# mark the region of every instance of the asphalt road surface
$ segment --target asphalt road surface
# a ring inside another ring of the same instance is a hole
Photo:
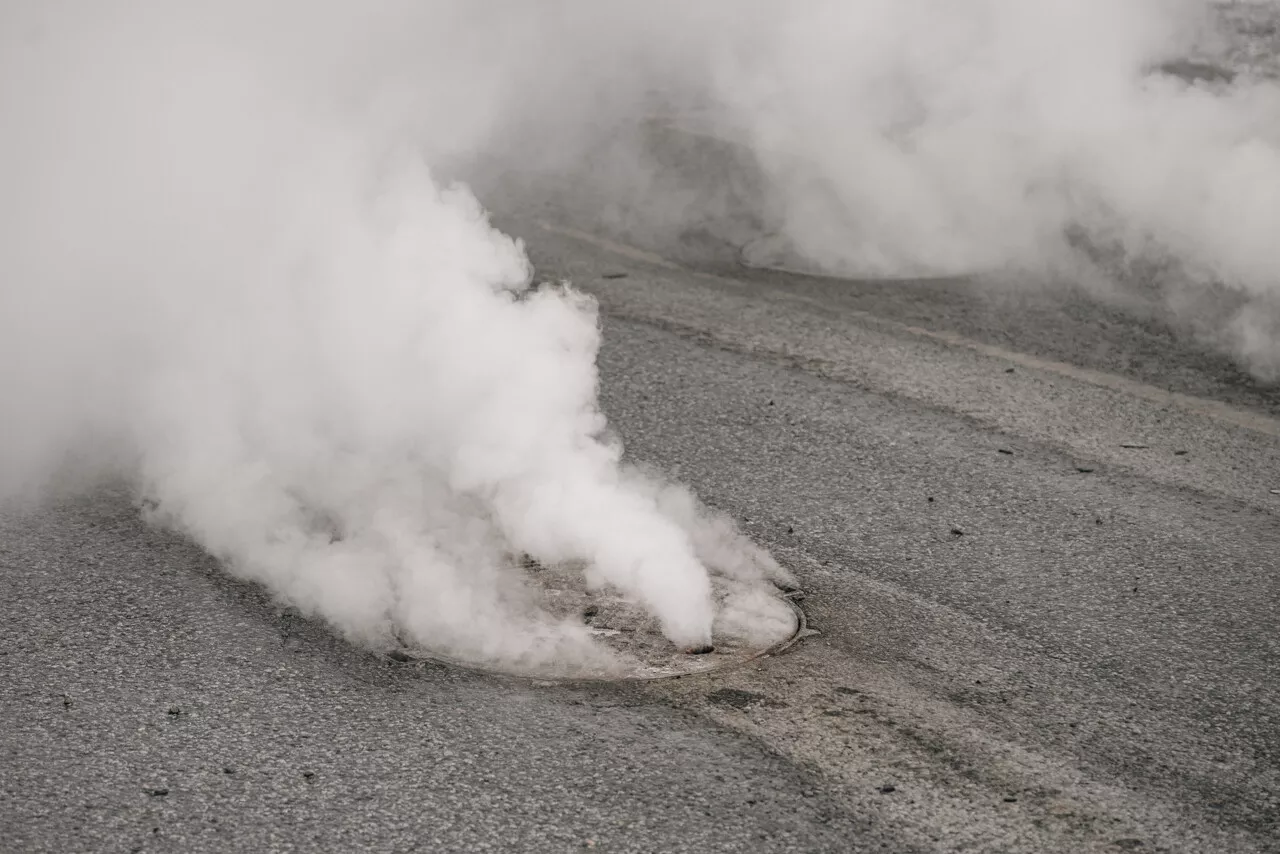
[[[356,650],[227,576],[190,544],[142,526],[125,496],[108,492],[0,522],[0,849],[7,851],[917,851],[1280,851],[1280,589],[1280,395],[1154,321],[1073,295],[950,282],[863,285],[676,263],[557,224],[513,220],[544,276],[567,276],[599,297],[604,315],[603,400],[632,457],[663,466],[737,519],[803,581],[808,621],[822,633],[748,668],[644,685],[554,685],[391,661]]]
[[[1158,314],[1070,289],[978,281],[848,283],[742,269],[714,252],[654,252],[601,239],[588,214],[517,207],[503,226],[525,237],[542,276],[570,279],[600,299],[606,343],[601,356],[603,402],[631,457],[661,466],[733,516],[800,578],[812,637],[743,669],[644,684],[552,684],[392,660],[355,649],[228,575],[191,544],[141,524],[126,494],[110,491],[0,518],[0,852],[402,851],[659,852],[1235,852],[1280,851],[1280,387],[1259,384]],[[1275,74],[1275,28],[1257,4],[1227,4],[1242,33],[1237,60]]]

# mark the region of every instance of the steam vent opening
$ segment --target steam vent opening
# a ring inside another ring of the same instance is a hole
[[[797,589],[760,591],[757,587],[747,588],[733,579],[713,576],[712,581],[718,612],[711,645],[678,646],[663,635],[658,619],[611,588],[589,589],[581,567],[548,567],[526,559],[519,564],[543,610],[554,618],[581,625],[594,643],[613,655],[611,665],[560,659],[545,663],[494,662],[474,660],[407,645],[391,654],[398,661],[426,661],[504,675],[571,681],[615,681],[664,679],[698,674],[738,665],[784,650],[806,633],[805,617],[797,602],[804,595]]]

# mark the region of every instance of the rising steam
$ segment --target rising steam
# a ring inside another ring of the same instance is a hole
[[[438,177],[462,174],[490,200],[507,188],[569,177],[578,201],[657,233],[739,215],[732,197],[664,184],[635,129],[643,115],[697,111],[736,134],[763,176],[761,212],[794,252],[823,267],[867,274],[1002,268],[1061,272],[1080,262],[1158,258],[1186,289],[1235,294],[1234,313],[1218,330],[1260,375],[1280,370],[1274,310],[1280,285],[1280,87],[1263,75],[1195,82],[1150,71],[1211,43],[1208,6],[1195,0],[721,0],[681,4],[591,0],[267,0],[10,0],[0,7],[0,381],[6,432],[0,446],[0,494],[32,495],[64,469],[127,475],[157,521],[182,529],[231,567],[367,643],[394,635],[458,654],[501,661],[597,660],[584,627],[541,613],[519,583],[518,558],[574,565],[646,606],[677,644],[703,644],[716,624],[749,635],[765,581],[782,570],[683,490],[624,465],[596,404],[598,326],[593,303],[566,286],[536,288],[521,246],[494,229],[472,191]],[[740,614],[721,613],[708,575],[736,578],[753,604]],[[578,164],[605,147],[608,167],[583,176]]]
[[[480,139],[508,65],[460,3],[310,3],[8,3],[3,14],[0,168],[5,188],[0,235],[5,490],[12,494],[38,487],[68,459],[124,472],[135,484],[155,520],[186,532],[233,569],[365,643],[391,637],[476,659],[521,662],[604,658],[580,623],[555,621],[540,611],[518,581],[517,558],[584,565],[593,583],[612,585],[650,611],[677,645],[706,645],[717,615],[708,569],[749,586],[781,572],[767,556],[679,490],[622,465],[596,403],[598,328],[593,302],[565,287],[530,289],[532,274],[520,245],[496,231],[467,189],[436,184],[427,155],[464,149]],[[446,51],[483,50],[464,62]],[[454,34],[478,36],[468,48]]]
[[[1082,255],[1118,274],[1140,262],[1159,265],[1167,293],[1226,288],[1236,315],[1224,320],[1232,348],[1262,377],[1280,376],[1280,255],[1273,244],[1280,229],[1280,86],[1272,76],[1280,50],[1280,8],[1254,3],[1254,32],[1218,33],[1208,5],[1180,0],[1000,0],[863,0],[793,4],[777,34],[747,54],[727,54],[717,77],[730,116],[743,125],[775,188],[782,230],[796,253],[825,268],[854,275],[893,276],[1011,269],[1023,273],[1072,271]],[[1223,50],[1250,38],[1271,43],[1270,63],[1230,63]],[[1205,54],[1221,63],[1200,65],[1176,61]]]
[[[855,277],[899,277],[998,272],[1026,279],[1097,279],[1155,296],[1184,324],[1216,339],[1262,378],[1280,377],[1280,257],[1273,245],[1280,221],[1280,6],[1269,1],[1213,3],[1180,0],[739,0],[675,4],[601,3],[573,10],[574,25],[547,39],[559,52],[548,66],[590,67],[593,88],[553,110],[540,103],[535,117],[520,115],[519,152],[507,153],[494,196],[537,165],[551,177],[533,195],[557,193],[595,222],[674,251],[688,235],[709,234],[756,263],[797,259],[803,266]],[[675,165],[654,152],[679,148],[670,135],[654,146],[630,131],[640,114],[676,116],[673,125],[730,141],[738,167],[718,169],[714,157]]]

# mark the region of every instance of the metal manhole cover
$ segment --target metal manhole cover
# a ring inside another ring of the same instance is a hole
[[[780,590],[761,582],[745,583],[731,578],[711,577],[718,613],[713,629],[713,648],[693,651],[679,649],[661,633],[657,620],[612,589],[588,590],[581,569],[550,567],[524,562],[532,584],[541,594],[541,605],[552,618],[581,621],[595,642],[612,656],[608,666],[559,662],[525,665],[471,660],[418,647],[405,646],[392,653],[397,659],[431,661],[461,668],[514,676],[567,681],[596,680],[650,680],[692,675],[739,665],[782,650],[809,633],[803,612],[795,602],[803,596],[798,590]]]

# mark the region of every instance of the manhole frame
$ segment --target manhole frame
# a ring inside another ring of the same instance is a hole
[[[806,613],[797,600],[805,598],[802,590],[790,590],[775,597],[790,606],[796,617],[796,629],[787,638],[744,657],[734,659],[717,666],[685,673],[650,675],[597,676],[521,673],[467,661],[443,654],[402,647],[383,651],[382,657],[405,664],[423,663],[441,665],[466,672],[546,684],[600,684],[641,683],[706,676],[738,668],[762,659],[782,654],[804,639],[818,633],[809,628]],[[396,653],[399,657],[392,659],[391,653]]]

